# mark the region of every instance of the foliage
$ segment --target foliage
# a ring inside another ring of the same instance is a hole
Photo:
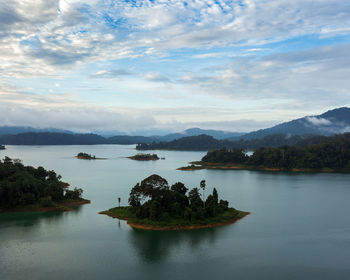
[[[125,219],[129,222],[133,224],[150,226],[158,229],[162,228],[167,229],[179,229],[189,227],[188,229],[198,226],[203,226],[223,224],[237,220],[245,216],[250,213],[237,210],[233,208],[229,208],[219,213],[214,217],[204,217],[200,219],[190,219],[188,215],[191,215],[190,211],[185,213],[185,217],[171,217],[168,212],[165,212],[160,215],[158,220],[154,220],[149,218],[138,218],[134,208],[130,206],[126,207],[116,207],[99,213],[104,214],[117,218],[121,219]]]
[[[247,156],[243,150],[235,150],[221,149],[208,152],[201,160],[205,162],[216,163],[227,163],[244,164],[250,166],[260,167],[277,168],[288,170],[293,169],[322,169],[345,170],[350,170],[350,134],[346,132],[346,134],[329,137],[319,137],[307,140],[304,141],[305,146],[284,146],[277,148],[261,148],[255,151],[251,156]]]
[[[223,149],[210,151],[202,158],[202,161],[207,162],[217,162],[226,163],[230,162],[239,163],[246,163],[249,158],[245,153],[243,150],[237,149],[229,150],[226,148],[221,148]]]
[[[12,208],[34,204],[41,204],[44,206],[51,205],[51,203],[74,199],[80,199],[82,194],[82,189],[67,190],[66,187],[67,184],[61,181],[61,176],[56,174],[54,171],[48,171],[41,167],[35,168],[31,166],[24,166],[20,160],[13,160],[6,156],[2,161],[0,159],[0,208]]]
[[[85,153],[81,152],[77,154],[78,159],[79,158],[88,159],[96,159],[96,158],[93,154],[93,156],[90,154]]]
[[[225,139],[219,140],[207,135],[202,135],[185,137],[171,141],[167,142],[155,142],[147,144],[143,143],[136,146],[136,150],[199,150],[206,151],[216,149],[221,149],[227,147],[228,149],[247,150],[254,150],[263,147],[278,147],[284,145],[294,145],[300,141],[307,139],[314,135],[295,135],[291,136],[284,134],[275,134],[273,135],[268,135],[264,137],[257,139],[251,139],[247,140],[239,139],[233,140]]]
[[[209,217],[214,217],[228,209],[228,201],[218,203],[218,194],[216,189],[214,188],[213,193],[208,196],[205,206],[197,187],[189,191],[187,196],[186,194],[188,189],[183,183],[178,182],[169,187],[167,180],[158,175],[155,174],[148,177],[134,186],[130,192],[129,203],[137,219],[146,219],[154,221],[161,221],[165,222],[174,219],[184,219],[188,221],[198,221],[203,220]],[[200,185],[205,187],[205,182],[203,179]]]
[[[159,160],[159,158],[157,154],[146,154],[141,153],[137,154],[129,158],[136,160]]]

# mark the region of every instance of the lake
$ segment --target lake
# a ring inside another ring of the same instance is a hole
[[[89,146],[7,146],[7,150],[0,151],[0,157],[21,158],[25,165],[42,166],[47,169],[54,170],[74,187],[84,188],[83,197],[92,200],[91,204],[81,206],[77,211],[60,213],[12,213],[0,214],[0,280],[35,279],[192,279],[350,279],[350,174],[305,174],[278,173],[235,170],[201,170],[193,172],[175,170],[191,161],[198,160],[206,153],[197,152],[155,151],[163,160],[148,162],[133,161],[124,157],[136,154],[134,146],[108,145]],[[121,196],[121,204],[126,205],[130,189],[138,182],[150,175],[155,173],[167,179],[170,185],[180,180],[189,188],[197,187],[203,178],[207,183],[206,195],[216,186],[220,197],[228,200],[231,206],[241,210],[250,211],[250,215],[234,224],[222,227],[189,231],[177,231],[154,232],[131,229],[124,221],[97,214],[98,212],[117,206],[117,198]],[[80,151],[109,159],[89,161],[73,158]]]

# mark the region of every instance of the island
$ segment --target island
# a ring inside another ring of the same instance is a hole
[[[76,157],[76,158],[86,160],[91,160],[102,159],[100,158],[96,158],[96,156],[94,155],[89,154],[81,152],[77,154]]]
[[[0,150],[5,150],[6,149],[4,145],[0,145]]]
[[[180,170],[218,169],[229,169],[233,170],[242,169],[252,170],[273,171],[308,172],[341,172],[350,173],[350,134],[337,135],[337,136],[314,139],[312,141],[318,140],[315,142],[310,142],[304,146],[284,146],[277,148],[260,148],[250,155],[241,149],[230,149],[224,148],[217,150],[209,151],[200,161],[194,162],[190,162],[189,166],[178,168]]]
[[[157,154],[147,154],[139,153],[133,156],[128,157],[129,159],[141,161],[152,161],[159,160],[159,158]]]
[[[20,211],[31,212],[64,211],[74,210],[79,205],[90,203],[90,201],[82,198],[83,189],[77,188],[69,190],[69,184],[61,181],[61,176],[56,174],[53,170],[48,171],[42,167],[35,168],[31,166],[24,166],[19,159],[13,159],[6,157],[0,161],[0,212],[16,212]]]
[[[188,192],[188,188],[183,183],[178,182],[169,187],[168,181],[155,173],[134,186],[131,190],[128,201],[130,206],[112,208],[106,211],[99,212],[111,217],[120,219],[127,220],[127,224],[134,228],[148,230],[188,230],[221,226],[233,223],[251,213],[240,211],[230,207],[228,201],[219,199],[217,189],[215,187],[205,200],[204,197],[206,185],[205,179],[201,181],[199,187],[194,188]],[[203,192],[201,196],[200,192],[200,188]]]

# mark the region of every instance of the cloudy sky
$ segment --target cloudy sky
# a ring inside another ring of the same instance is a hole
[[[350,2],[342,0],[239,0],[235,1],[217,0],[85,0],[12,0],[0,2],[0,125],[17,125],[64,128],[81,131],[112,130],[131,132],[137,130],[180,130],[191,127],[222,129],[233,131],[249,131],[307,115],[318,114],[333,108],[350,105]]]

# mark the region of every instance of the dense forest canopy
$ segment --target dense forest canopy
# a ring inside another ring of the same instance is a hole
[[[259,139],[241,140],[231,141],[227,139],[222,140],[218,140],[212,137],[213,136],[204,135],[185,137],[168,142],[161,142],[159,143],[155,142],[148,144],[143,143],[136,146],[137,150],[188,150],[209,151],[208,150],[224,148],[225,147],[231,149],[237,148],[238,149],[248,149],[252,150],[257,149],[261,147],[278,147],[284,145],[295,145],[299,142],[303,140],[314,136],[310,135],[297,135],[291,136],[284,134],[276,134],[274,135],[269,135]]]
[[[2,160],[0,160],[0,208],[14,208],[22,206],[37,204],[44,206],[50,206],[55,202],[61,202],[69,200],[74,200],[81,199],[82,191],[81,189],[67,190],[67,183],[61,182],[61,176],[56,174],[55,172],[46,170],[42,167],[35,168],[31,166],[24,166],[19,159],[13,159],[6,157]]]
[[[130,192],[129,203],[136,215],[137,218],[142,219],[147,219],[155,221],[168,221],[174,218],[179,218],[192,221],[204,220],[209,217],[214,217],[219,214],[225,212],[228,208],[228,201],[223,200],[219,200],[217,190],[214,188],[212,193],[205,199],[201,196],[199,188],[194,188],[188,192],[188,188],[183,183],[179,182],[169,186],[167,180],[155,174],[148,177],[141,182],[136,184]],[[203,191],[205,188],[205,181],[203,180],[199,186]]]
[[[77,155],[78,158],[89,159],[96,159],[96,156],[95,155],[87,154],[89,153],[79,152]]]
[[[128,158],[130,158],[136,160],[159,160],[159,158],[157,154],[149,154],[139,153],[135,155]]]
[[[284,146],[277,148],[261,148],[255,151],[251,156],[247,156],[243,149],[234,149],[232,150],[224,148],[208,152],[202,159],[203,162],[222,163],[229,163],[244,164],[252,166],[260,166],[272,168],[293,169],[322,169],[327,168],[337,170],[350,170],[350,133],[346,133],[346,134],[329,137],[318,137],[313,139],[305,140],[304,146]]]

